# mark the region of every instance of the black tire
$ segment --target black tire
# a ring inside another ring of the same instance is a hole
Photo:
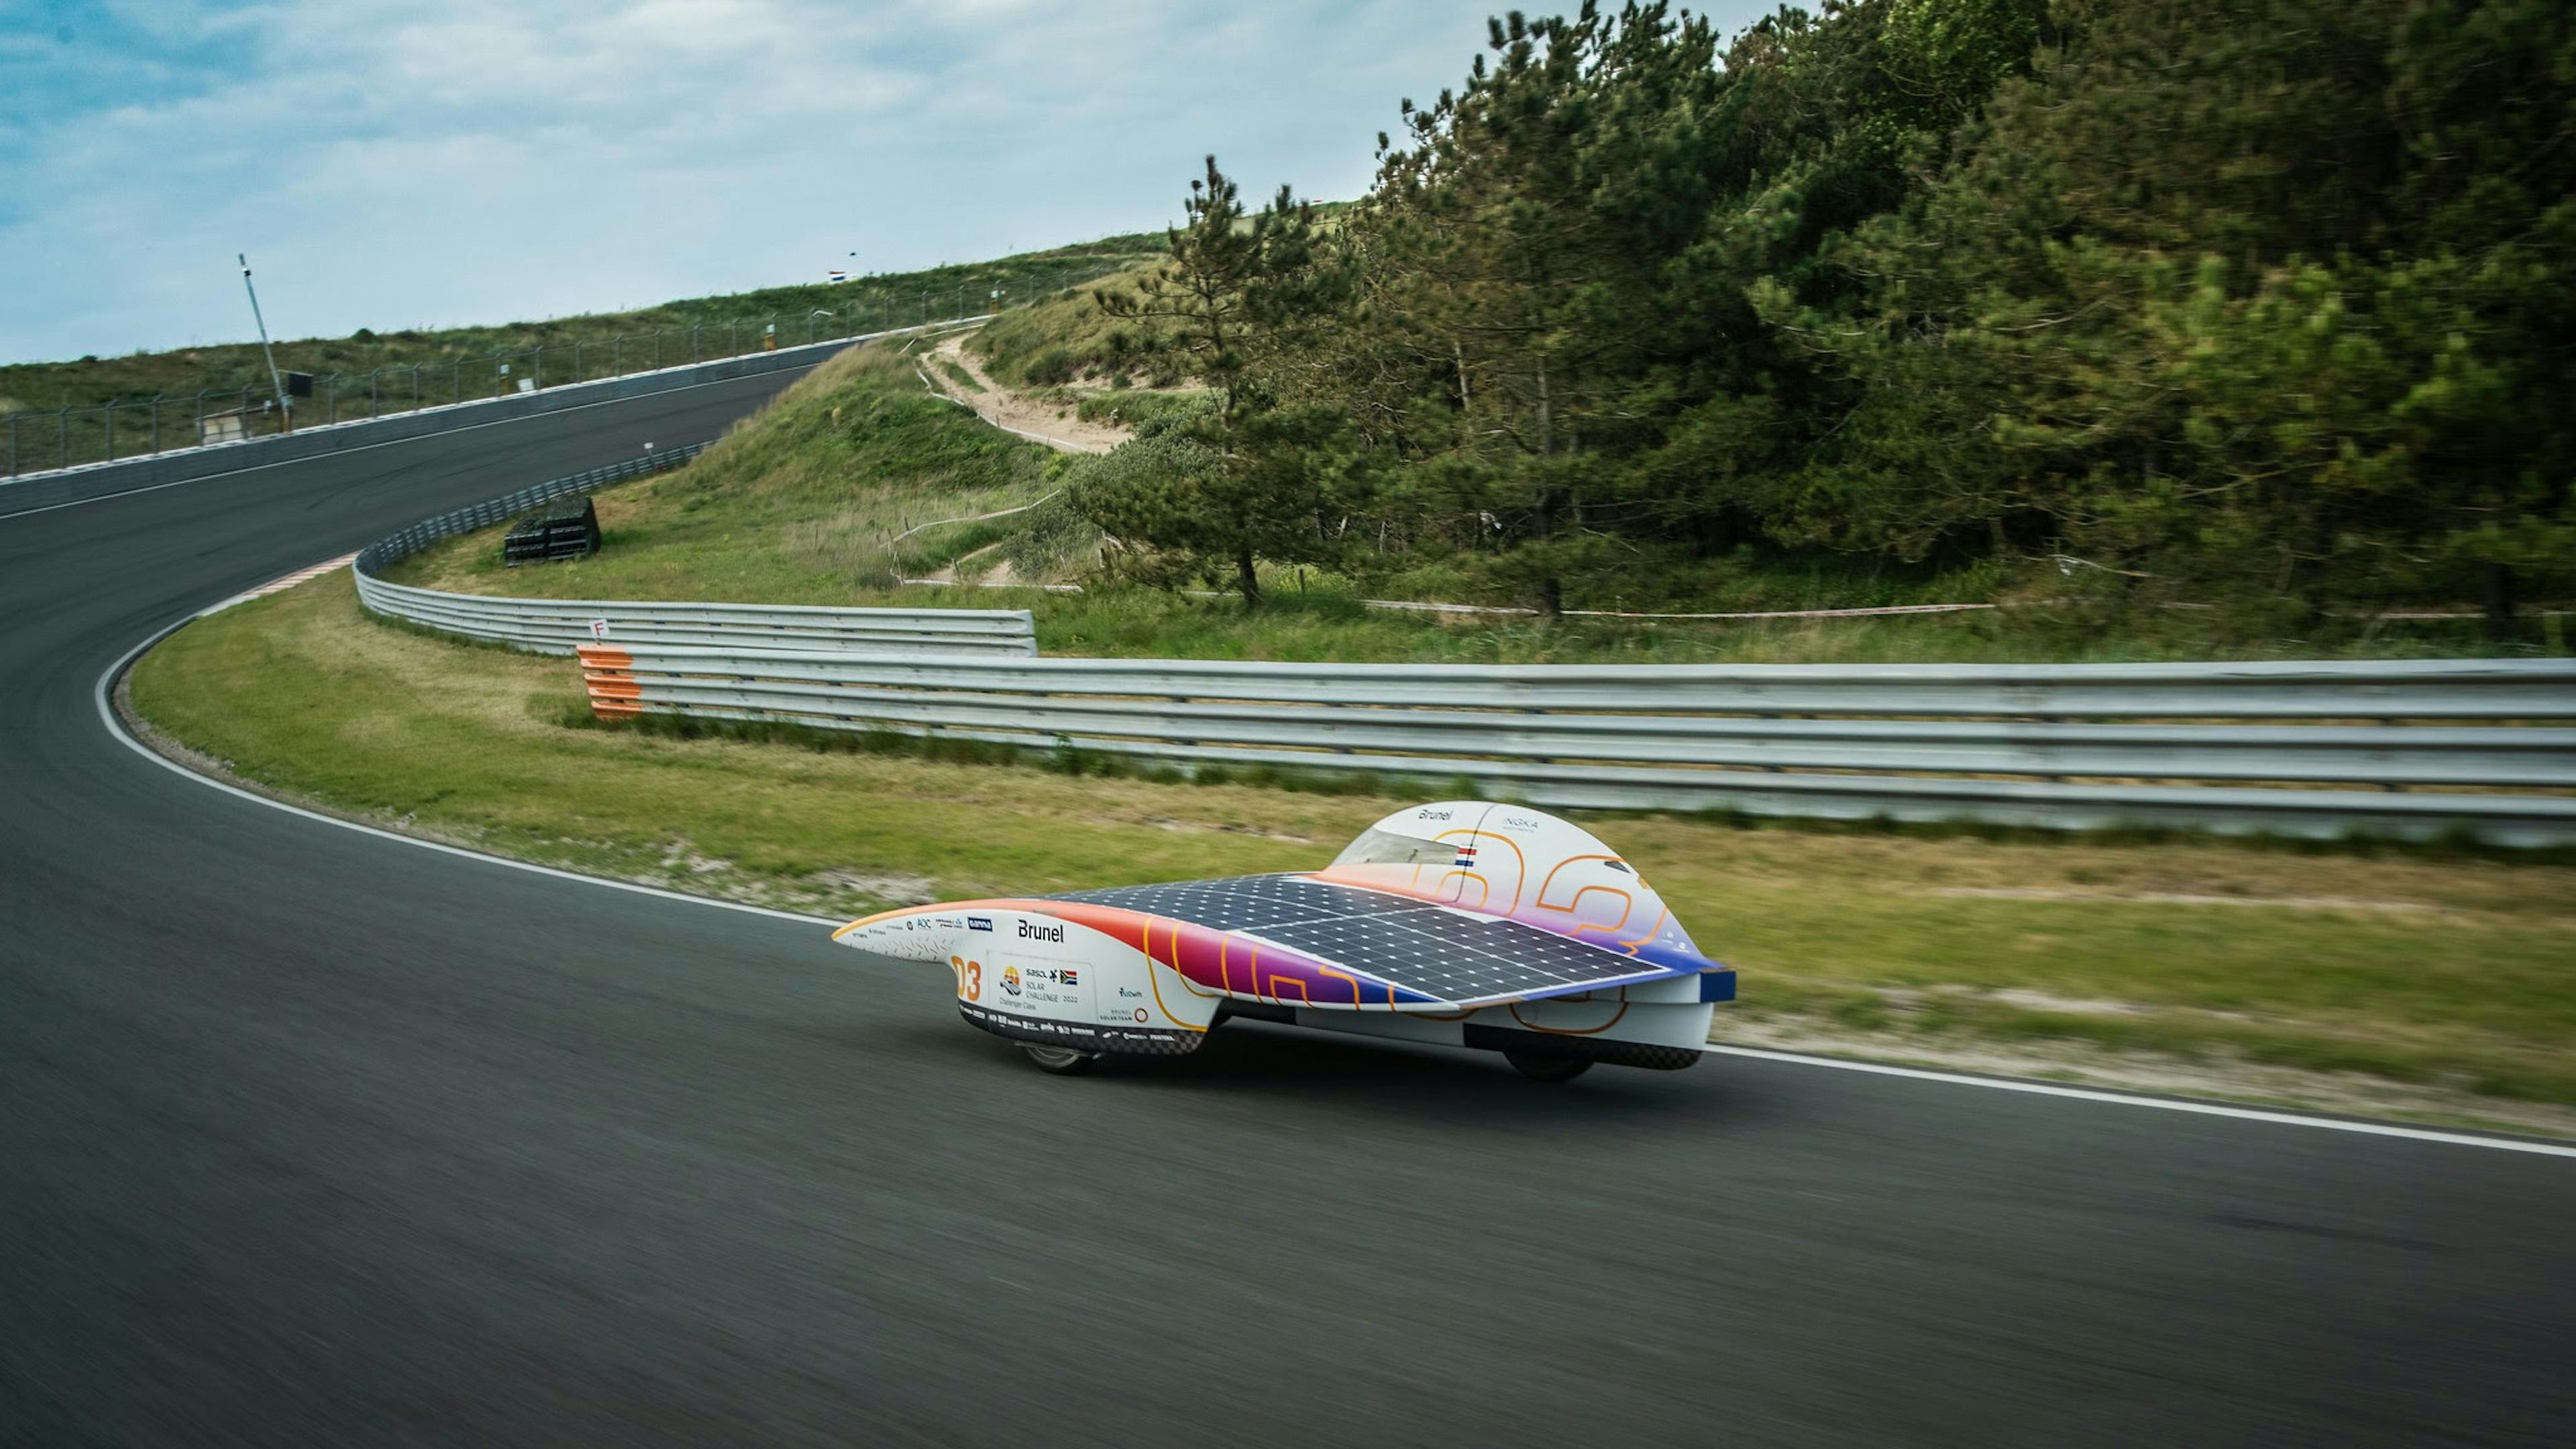
[[[1075,1048],[1023,1042],[1021,1048],[1031,1061],[1041,1069],[1052,1074],[1077,1075],[1091,1071],[1099,1060],[1099,1054],[1081,1051]]]
[[[1569,1081],[1589,1070],[1595,1063],[1581,1058],[1534,1054],[1516,1050],[1505,1050],[1503,1056],[1522,1075],[1533,1080],[1552,1083]]]

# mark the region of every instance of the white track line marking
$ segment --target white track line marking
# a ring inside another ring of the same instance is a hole
[[[193,617],[201,619],[255,599],[281,592],[353,563],[358,554],[352,553],[312,565],[226,599],[201,611]]]
[[[2027,1081],[1987,1077],[1711,1043],[1703,1050],[1714,1054],[2097,1103],[2564,1158],[2576,1158],[2576,1146],[2175,1099],[2159,1098]],[[845,921],[679,892],[517,860],[392,831],[291,804],[208,776],[161,755],[126,730],[112,707],[114,683],[142,653],[199,616],[190,615],[154,633],[118,659],[98,678],[93,697],[101,722],[110,735],[150,762],[198,784],[306,819],[411,846],[578,883],[837,930]]]
[[[461,858],[495,864],[550,877],[696,905],[707,906],[832,929],[845,921],[679,892],[522,861],[420,838],[294,805],[195,771],[159,753],[129,733],[115,714],[111,699],[114,682],[143,652],[198,616],[193,615],[160,630],[123,656],[100,677],[93,695],[102,723],[113,737],[150,761],[196,783],[300,817],[360,833]]]
[[[2112,1091],[1956,1073],[1713,1043],[1704,1049],[1709,1053],[1927,1081],[2244,1120],[2320,1128],[2338,1131],[2576,1159],[2576,1146],[2472,1134],[2378,1122],[2318,1117],[2280,1111],[2188,1100],[2136,1096]]]

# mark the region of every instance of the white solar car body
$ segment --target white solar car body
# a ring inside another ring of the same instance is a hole
[[[1048,1070],[1084,1071],[1105,1054],[1186,1054],[1232,1016],[1503,1053],[1525,1075],[1563,1080],[1598,1062],[1670,1070],[1693,1064],[1705,1045],[1714,1004],[1734,998],[1734,972],[1706,958],[1637,870],[1580,827],[1526,806],[1447,800],[1389,814],[1318,871],[1121,887],[1055,896],[955,902],[887,911],[841,927],[834,939],[883,955],[948,965],[967,1021],[1018,1042]]]

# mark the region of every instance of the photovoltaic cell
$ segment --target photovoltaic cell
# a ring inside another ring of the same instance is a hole
[[[1294,922],[1350,916],[1437,910],[1427,903],[1293,875],[1267,875],[1103,889],[1051,897],[1145,912],[1222,930],[1261,930]]]
[[[1053,897],[1139,911],[1218,930],[1238,931],[1449,1002],[1464,1004],[1672,975],[1647,962],[1520,923],[1294,875],[1273,875],[1105,889]]]

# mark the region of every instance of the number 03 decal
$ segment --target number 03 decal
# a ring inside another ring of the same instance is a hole
[[[972,1003],[980,1000],[981,977],[981,963],[953,956],[950,963],[957,974],[959,994]]]

